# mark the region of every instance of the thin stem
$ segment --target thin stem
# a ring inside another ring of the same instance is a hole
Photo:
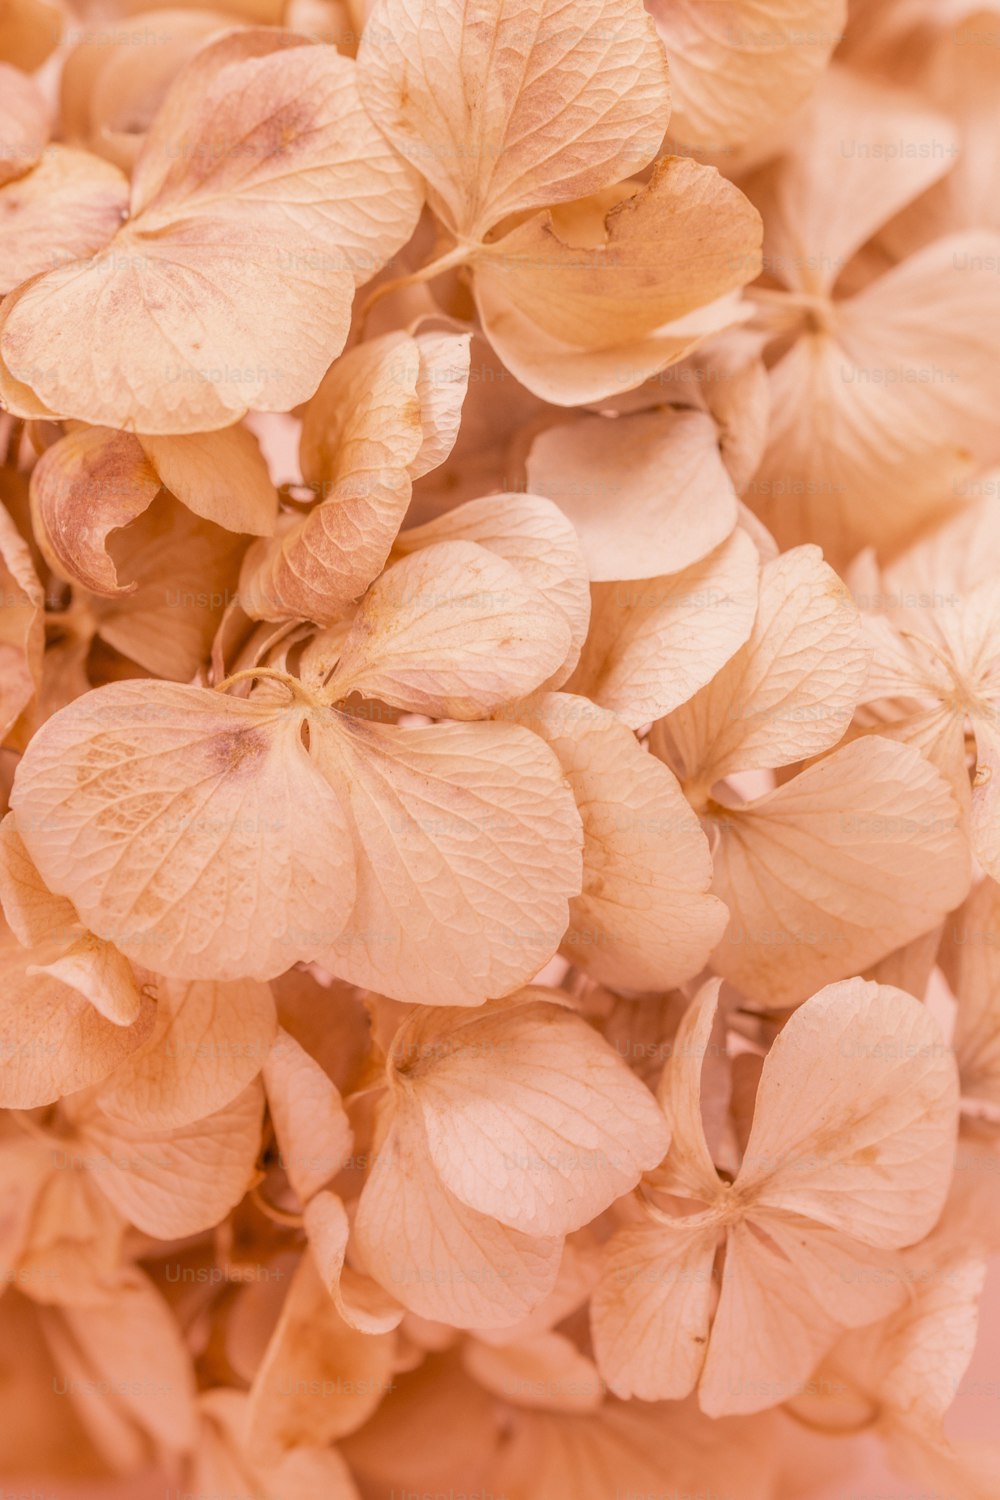
[[[396,291],[431,280],[451,269],[467,262],[474,247],[470,244],[455,245],[451,250],[412,273],[383,283],[372,290],[362,305],[358,315],[362,328],[373,307],[385,297]]]
[[[786,1402],[783,1408],[787,1415],[804,1428],[815,1433],[828,1436],[849,1436],[859,1434],[872,1428],[879,1420],[881,1413],[881,1407],[875,1403],[870,1403],[870,1410],[864,1416],[841,1422],[824,1423],[806,1415],[792,1403]]]
[[[299,679],[286,672],[277,669],[262,667],[256,667],[238,671],[229,675],[216,685],[216,690],[222,692],[238,682],[257,679],[278,681],[287,689],[295,700],[305,703],[312,707],[320,706],[307,691]]]
[[[278,1208],[262,1195],[257,1186],[250,1189],[251,1198],[264,1215],[279,1225],[302,1229],[304,1225],[303,1215],[292,1213]]]

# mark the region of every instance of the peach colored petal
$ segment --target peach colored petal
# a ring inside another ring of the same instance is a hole
[[[278,507],[278,498],[256,439],[244,426],[237,425],[210,433],[168,437],[142,437],[140,441],[162,484],[195,514],[228,530],[255,535],[268,535],[275,529]]]
[[[146,1004],[134,1024],[120,1024],[107,1018],[76,983],[67,985],[58,971],[63,949],[58,938],[36,948],[23,948],[6,933],[0,945],[0,972],[3,976],[3,998],[0,1004],[0,1100],[6,1109],[28,1109],[54,1102],[61,1097],[100,1081],[120,1066],[147,1038],[153,1026],[153,1007]],[[55,966],[54,971],[46,970],[47,962]]]
[[[353,692],[414,712],[455,719],[479,719],[534,691],[565,662],[571,643],[567,619],[513,564],[474,542],[454,540],[436,543],[411,554],[387,570],[370,588],[356,614],[328,690],[341,699]]]
[[[470,372],[471,333],[420,332],[414,338],[418,363],[417,388],[424,437],[420,449],[408,466],[411,479],[416,480],[440,466],[450,455],[459,434],[463,406],[467,392]]]
[[[341,1318],[353,1328],[372,1334],[385,1333],[397,1327],[405,1313],[403,1307],[371,1278],[345,1263],[350,1230],[346,1211],[341,1200],[332,1192],[320,1191],[305,1205],[304,1218],[311,1251],[317,1269]]]
[[[496,0],[479,0],[473,12],[457,12],[443,0],[426,0],[414,7],[397,0],[379,0],[369,18],[358,59],[365,105],[396,147],[426,178],[432,206],[457,238],[478,239],[509,214],[584,195],[641,169],[657,152],[669,112],[667,66],[652,26],[637,0],[578,0],[570,19],[556,0],[505,7]]]
[[[996,170],[996,138],[992,126],[992,107],[998,83],[998,57],[996,45],[983,44],[990,33],[974,5],[938,37],[920,73],[919,84],[926,96],[960,126],[961,150],[949,162],[949,170],[885,229],[882,238],[896,254],[902,254],[955,231],[985,227],[1000,229],[996,203],[988,185]]]
[[[827,986],[789,1018],[765,1060],[756,1100],[754,1122],[735,1189],[749,1202],[805,1216],[876,1247],[895,1248],[923,1238],[939,1217],[950,1183],[957,1129],[958,1088],[955,1063],[937,1025],[924,1007],[904,992],[854,979]]]
[[[63,1153],[66,1164],[90,1170],[102,1192],[120,1213],[138,1228],[160,1239],[177,1238],[204,1230],[222,1221],[252,1184],[259,1146],[263,1107],[263,1089],[255,1082],[222,1110],[184,1126],[167,1129],[146,1128],[104,1115],[98,1095],[77,1096],[73,1109],[76,1134]]]
[[[513,1325],[548,1294],[556,1279],[562,1239],[532,1237],[465,1206],[444,1186],[430,1162],[424,1128],[414,1105],[403,1108],[382,1144],[361,1197],[355,1227],[357,1247],[365,1267],[392,1296],[423,1317],[446,1321],[457,1327],[488,1328]]]
[[[445,457],[463,399],[467,374],[468,343],[467,336],[417,337],[394,333],[355,347],[332,367],[304,416],[300,456],[304,476],[321,500],[306,516],[287,524],[272,542],[256,544],[248,553],[241,577],[241,602],[251,616],[270,619],[313,619],[320,624],[333,624],[365,590],[383,567],[410,500],[412,478],[428,464]]]
[[[847,730],[866,679],[869,655],[864,645],[859,613],[845,586],[814,547],[800,547],[761,567],[758,610],[749,639],[702,690],[670,716],[663,725],[686,778],[708,791],[719,780],[737,771],[791,764],[833,747]]]
[[[17,830],[14,815],[11,811],[0,822],[0,897],[7,922],[21,944],[29,948],[47,940],[70,941],[78,934],[80,927],[78,914],[70,902],[48,891]]]
[[[426,440],[421,382],[422,363],[419,343],[400,331],[357,345],[332,365],[304,413],[299,455],[304,479],[324,498],[342,481],[361,474],[374,480],[382,471],[411,470]]]
[[[902,91],[883,80],[869,80],[839,65],[829,68],[790,136],[784,153],[748,181],[748,192],[766,219],[764,266],[778,281],[791,288],[823,294],[832,288],[854,253],[900,209],[944,174],[958,153],[957,130],[948,118],[929,108],[917,94]]]
[[[336,975],[400,999],[432,1004],[474,1005],[523,985],[556,951],[568,924],[568,903],[580,890],[582,833],[578,813],[554,755],[538,737],[512,724],[486,723],[400,728],[344,718],[337,732],[315,737],[322,770],[348,811],[356,850],[357,895],[352,916],[320,960]]]
[[[196,1493],[226,1495],[265,1495],[274,1500],[359,1500],[358,1493],[344,1461],[333,1447],[298,1446],[273,1465],[261,1465],[250,1461],[245,1450],[249,1403],[248,1394],[230,1387],[218,1387],[204,1392],[200,1398],[202,1423],[199,1441],[191,1460],[190,1484]]]
[[[713,849],[714,889],[730,909],[730,925],[711,961],[716,971],[770,1006],[796,1003],[820,985],[855,973],[935,925],[963,898],[969,882],[969,858],[956,803],[944,779],[911,747],[872,737],[848,744],[763,797],[743,806],[721,805],[711,815],[719,835]]]
[[[841,36],[846,17],[845,0],[743,0],[710,9],[691,0],[652,0],[650,10],[667,51],[673,95],[669,140],[717,152],[760,136],[783,116],[791,113],[809,93]]]
[[[46,145],[49,135],[49,111],[43,94],[31,78],[6,62],[0,62],[0,87],[4,96],[1,115],[3,142],[0,146],[0,185],[24,175],[36,164]]]
[[[964,1096],[989,1102],[1000,1102],[1000,1027],[997,1023],[997,1006],[1000,995],[1000,889],[991,878],[981,882],[946,927],[938,959],[958,1003],[953,1042]]]
[[[321,1447],[360,1426],[377,1407],[393,1377],[394,1335],[362,1334],[342,1321],[308,1254],[302,1258],[289,1286],[279,1320],[248,1395],[245,1432],[249,1461],[270,1467],[302,1445]]]
[[[566,617],[571,637],[569,654],[548,686],[558,686],[573,669],[585,640],[590,616],[590,597],[586,559],[576,529],[555,505],[539,496],[522,493],[504,493],[471,500],[420,526],[405,529],[396,539],[395,550],[404,555],[441,541],[472,541],[495,553],[516,567]]]
[[[398,1033],[390,1056],[391,1080],[421,1114],[430,1158],[446,1189],[469,1208],[525,1233],[541,1236],[562,1235],[580,1227],[637,1184],[641,1172],[656,1165],[666,1149],[668,1131],[653,1098],[618,1055],[581,1020],[560,1008],[529,999],[528,990],[523,1004],[488,1014],[456,1017],[456,1028],[440,1041],[431,1040],[422,1015]]]
[[[135,591],[107,602],[100,598],[90,600],[99,638],[152,674],[185,684],[199,673],[208,659],[214,635],[226,606],[235,599],[244,538],[201,519],[163,491],[158,498],[137,520],[112,536],[108,546],[118,573],[136,580]]]
[[[34,1204],[29,1240],[17,1270],[32,1299],[47,1306],[80,1305],[106,1302],[109,1288],[121,1279],[126,1222],[103,1194],[90,1171],[75,1170],[72,1158],[50,1144],[44,1184]]]
[[[0,187],[0,293],[7,294],[39,275],[57,270],[68,263],[86,264],[86,258],[103,250],[119,228],[128,206],[128,181],[118,169],[95,155],[59,145],[50,145],[33,171]],[[30,384],[52,377],[53,371],[26,371],[23,378]]]
[[[192,1446],[195,1433],[195,1380],[190,1358],[179,1328],[166,1303],[145,1276],[133,1269],[105,1302],[89,1307],[65,1307],[57,1320],[49,1315],[46,1334],[54,1348],[69,1356],[79,1378],[70,1382],[70,1394],[91,1390],[94,1394],[77,1396],[83,1417],[99,1420],[95,1409],[102,1399],[115,1411],[118,1421],[133,1422],[166,1450],[176,1453]]]
[[[75,939],[65,951],[47,961],[30,965],[27,971],[29,975],[48,974],[84,997],[108,1020],[121,1027],[129,1027],[138,1019],[142,1006],[142,992],[129,962],[115,946],[86,933]]]
[[[661,159],[647,185],[630,184],[610,202],[598,196],[570,212],[538,214],[474,253],[474,288],[484,331],[507,366],[535,393],[559,404],[572,404],[636,386],[654,370],[632,371],[628,345],[670,328],[664,327],[712,304],[752,280],[759,271],[759,218],[742,194],[716,172],[682,157]],[[581,352],[618,352],[616,361],[588,397],[560,392],[556,366],[551,369],[549,388],[528,375],[529,366],[520,359],[520,344],[528,328]],[[662,368],[688,351],[676,337],[669,353],[669,338],[656,368]],[[508,307],[523,326],[507,318]]]
[[[689,1224],[682,1218],[669,1228],[641,1224],[618,1232],[609,1245],[601,1279],[591,1301],[591,1326],[598,1368],[616,1396],[643,1400],[682,1399],[694,1389],[703,1365],[717,1293],[711,1271],[720,1240],[720,1225],[697,1214]]]
[[[217,979],[274,976],[299,958],[316,956],[344,922],[353,897],[352,868],[342,807],[311,763],[299,736],[305,710],[262,707],[194,687],[132,681],[95,690],[46,722],[21,762],[14,799],[25,844],[50,887],[72,899],[86,925],[140,963],[175,977]]]
[[[573,1416],[540,1413],[517,1425],[514,1435],[503,1446],[489,1477],[512,1500],[542,1500],[568,1484],[578,1500],[602,1500],[613,1494],[671,1495],[739,1496],[739,1500],[766,1500],[773,1493],[775,1436],[769,1429],[743,1421],[710,1422],[691,1404],[649,1404],[608,1399],[599,1413]]]
[[[136,437],[104,428],[81,428],[59,440],[43,454],[31,475],[32,520],[37,541],[53,571],[95,593],[112,597],[135,591],[135,581],[121,585],[107,544],[110,533],[129,524],[155,501],[162,482]]]
[[[463,1363],[475,1380],[502,1399],[536,1409],[575,1412],[599,1410],[603,1397],[602,1381],[592,1362],[563,1334],[548,1332],[502,1346],[471,1340],[463,1347]]]
[[[983,710],[971,715],[976,747],[976,765],[971,792],[971,834],[974,850],[984,870],[995,879],[1000,873],[1000,771],[1000,726],[997,722],[997,703],[982,706]]]
[[[339,1091],[316,1061],[283,1028],[279,1030],[263,1064],[263,1078],[279,1152],[279,1161],[303,1205],[346,1164],[353,1142],[353,1134]]]
[[[479,279],[475,286],[481,322],[495,352],[508,373],[537,398],[560,408],[596,404],[642,386],[696,350],[706,339],[741,322],[748,314],[737,293],[727,294],[654,331],[594,349],[553,335],[505,297],[503,289]],[[23,387],[17,399],[28,400]],[[592,247],[583,252],[593,257]],[[750,259],[756,266],[756,251]]]
[[[788,1400],[808,1378],[820,1356],[830,1348],[842,1328],[875,1321],[906,1299],[905,1283],[887,1268],[880,1253],[814,1225],[807,1220],[764,1213],[729,1228],[721,1291],[698,1395],[701,1408],[711,1417],[759,1412]]]
[[[570,926],[560,951],[594,980],[617,987],[663,991],[699,972],[725,928],[727,915],[722,903],[708,893],[712,876],[708,842],[673,775],[648,754],[619,720],[579,697],[549,694],[526,706],[520,721],[540,735],[555,752],[576,798],[584,828],[584,883],[582,893],[570,903]]]
[[[25,71],[33,71],[41,65],[59,43],[66,16],[63,6],[50,0],[8,0],[0,17],[0,58]]]
[[[105,1115],[149,1128],[171,1128],[187,1125],[230,1104],[257,1076],[267,1056],[276,1028],[275,1007],[268,985],[251,980],[228,984],[211,981],[186,982],[157,978],[152,983],[156,998],[156,1023],[151,1035],[116,1071],[103,1088],[100,1101]]]
[[[44,591],[36,573],[30,550],[5,508],[0,504],[0,585],[4,606],[0,622],[0,740],[19,730],[18,720],[31,706],[41,682],[44,644]]]
[[[535,440],[527,458],[528,487],[558,504],[582,537],[590,578],[595,582],[648,578],[654,574],[680,571],[719,546],[734,529],[737,517],[736,496],[721,461],[715,424],[704,413],[666,409],[609,420],[587,415],[571,423],[547,428]]]
[[[706,1141],[702,1110],[702,1084],[705,1059],[711,1056],[715,1045],[713,1027],[716,1019],[721,983],[718,979],[705,981],[683,1015],[658,1087],[658,1098],[671,1130],[670,1151],[657,1178],[657,1184],[676,1194],[711,1206],[722,1196],[722,1187]]]
[[[178,9],[157,12],[155,27],[151,27],[142,13],[134,17],[117,16],[115,25],[106,29],[82,27],[72,33],[76,43],[66,58],[60,80],[60,113],[67,140],[104,156],[127,172],[134,166],[146,133],[178,70],[213,34],[233,26],[233,17],[224,14],[225,5],[218,8]],[[254,7],[245,4],[235,8],[249,18]]]
[[[1000,302],[1000,283],[990,267],[998,263],[1000,237],[979,232],[940,241],[908,259],[835,308],[831,332],[805,333],[771,371],[773,424],[763,465],[748,489],[747,499],[784,547],[802,541],[818,542],[833,565],[844,563],[864,544],[886,549],[898,546],[944,507],[949,492],[960,493],[972,467],[995,458],[992,415],[997,400],[990,328]]]
[[[151,434],[190,433],[229,426],[249,409],[285,410],[309,397],[346,338],[354,284],[371,276],[409,236],[420,206],[415,180],[367,119],[358,96],[354,64],[330,48],[263,38],[260,55],[231,57],[241,44],[224,37],[189,64],[177,77],[147,137],[132,180],[132,217],[99,255],[52,271],[25,287],[4,309],[0,354],[11,377],[65,416]],[[392,208],[375,215],[366,205],[373,192]],[[239,111],[228,109],[228,97],[239,99]]]
[[[706,684],[750,636],[757,604],[758,555],[749,535],[739,529],[703,560],[671,575],[593,586],[591,628],[579,666],[567,686],[611,710],[634,729],[671,711]]]

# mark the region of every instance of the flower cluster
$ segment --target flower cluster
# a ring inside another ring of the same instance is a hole
[[[942,1500],[996,1500],[1000,1447],[961,1439],[947,1416],[973,1357],[990,1260],[1000,1252],[1000,237],[1000,30],[988,0],[646,0],[228,0],[220,7],[8,0],[0,5],[0,1002],[0,1490],[54,1499],[389,1500],[408,1495],[534,1500],[854,1500],[900,1481]]]

